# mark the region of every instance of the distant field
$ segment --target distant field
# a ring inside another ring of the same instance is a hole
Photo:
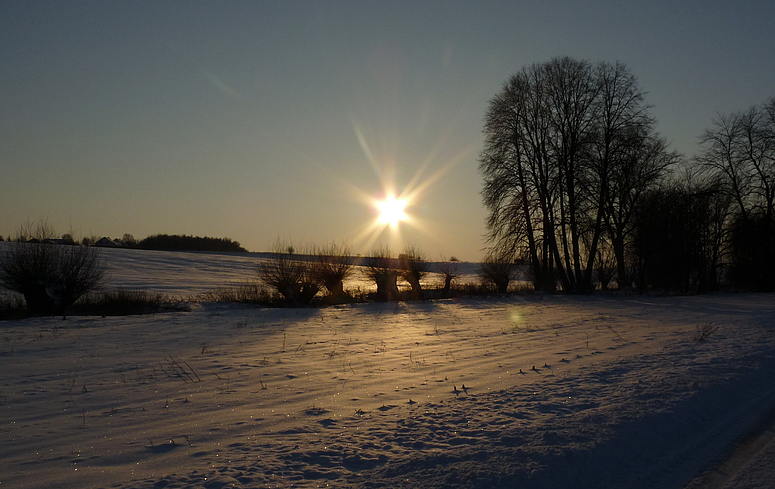
[[[268,260],[272,253],[238,253],[161,251],[115,248],[100,248],[101,259],[106,271],[103,287],[107,289],[140,289],[152,292],[159,292],[183,299],[191,299],[202,293],[256,281],[258,277],[257,271],[260,265]],[[368,292],[375,290],[375,286],[363,273],[364,267],[356,266],[354,275],[345,283],[345,289],[357,289]],[[478,263],[460,262],[458,266],[458,277],[455,283],[469,283],[478,282]],[[429,273],[423,281],[425,286],[439,286],[444,279],[437,273]],[[439,262],[429,262],[430,271],[438,270]],[[0,242],[0,253],[11,243]],[[8,294],[5,289],[0,288],[0,294]]]
[[[232,286],[256,280],[258,266],[267,260],[269,253],[223,253],[158,251],[106,248],[101,251],[107,271],[105,286],[109,288],[123,288],[142,289],[161,292],[186,298],[215,289]],[[344,286],[349,289],[359,288],[365,291],[373,290],[374,285],[362,275],[362,267],[357,267],[356,273]],[[477,263],[459,263],[460,276],[458,281],[463,282],[477,281]],[[429,284],[441,281],[439,274],[429,274],[425,281]]]

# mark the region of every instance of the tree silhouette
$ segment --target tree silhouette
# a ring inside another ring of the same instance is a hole
[[[258,267],[258,274],[260,281],[281,295],[288,305],[297,306],[309,304],[321,288],[315,278],[314,265],[295,254],[293,246],[286,246],[278,242],[273,249],[273,255]]]
[[[703,150],[696,160],[708,177],[719,182],[719,189],[735,202],[735,213],[730,224],[729,243],[731,258],[731,278],[736,285],[748,288],[769,289],[775,286],[775,97],[760,106],[750,108],[746,111],[718,115],[701,139]]]
[[[377,301],[385,301],[396,300],[399,295],[397,285],[398,271],[396,268],[396,261],[391,256],[390,248],[384,247],[372,252],[372,257],[367,259],[367,265],[366,275],[375,283],[377,288],[376,297]]]
[[[349,248],[332,244],[320,249],[315,253],[316,261],[313,267],[312,273],[316,280],[328,291],[329,297],[340,300],[345,299],[347,295],[344,290],[344,281],[352,275],[354,260]]]
[[[34,314],[64,314],[67,309],[84,294],[96,288],[103,277],[103,270],[100,263],[97,249],[89,247],[47,244],[46,240],[52,239],[55,235],[52,229],[44,222],[33,225],[23,226],[18,233],[17,242],[11,243],[0,261],[0,282],[3,286],[24,296],[28,311]]]
[[[512,77],[491,101],[485,120],[485,147],[480,159],[480,169],[484,175],[483,200],[489,211],[487,222],[492,249],[500,256],[524,255],[529,260],[535,288],[550,291],[555,289],[558,281],[565,291],[591,290],[599,245],[602,239],[609,239],[616,250],[620,282],[624,282],[625,259],[624,250],[631,210],[638,194],[623,195],[627,186],[636,181],[644,188],[656,181],[672,161],[665,154],[664,145],[654,133],[652,121],[635,78],[623,64],[591,63],[570,58],[557,58],[545,63],[528,66]]]

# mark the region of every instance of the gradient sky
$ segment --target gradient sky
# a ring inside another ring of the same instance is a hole
[[[128,232],[140,237],[159,232],[230,236],[252,250],[267,250],[278,237],[300,246],[346,240],[364,254],[372,246],[361,236],[375,214],[354,188],[374,197],[382,193],[382,180],[393,180],[399,192],[425,166],[416,183],[437,175],[409,210],[419,227],[401,225],[401,237],[434,258],[453,254],[470,261],[480,258],[485,230],[477,158],[482,144],[481,125],[487,102],[521,66],[563,55],[627,63],[646,91],[660,130],[687,157],[697,152],[697,139],[716,113],[743,109],[775,96],[775,1],[515,2],[342,2],[4,1],[0,5],[0,235],[12,234],[22,222],[44,218],[60,232],[116,236]]]

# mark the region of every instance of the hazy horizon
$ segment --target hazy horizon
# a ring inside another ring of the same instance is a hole
[[[302,247],[334,241],[350,243],[355,253],[367,254],[373,246],[390,242],[397,253],[404,244],[416,245],[432,260],[451,255],[479,261],[486,227],[477,157],[482,147],[482,121],[488,102],[510,75],[526,65],[565,55],[584,59],[624,62],[638,79],[657,120],[657,130],[688,158],[696,152],[698,138],[716,114],[742,110],[775,95],[775,68],[770,51],[775,43],[775,3],[692,2],[619,5],[610,0],[580,9],[571,2],[477,2],[355,2],[317,3],[287,2],[131,2],[5,2],[0,8],[0,53],[5,69],[0,81],[4,143],[0,148],[0,235],[13,234],[25,221],[45,219],[60,233],[117,237],[129,232],[138,238],[157,233],[228,236],[252,251],[267,251],[278,238]],[[408,187],[419,191],[407,210],[413,223],[400,223],[401,242],[388,226],[381,237],[367,231],[376,214],[368,199],[382,197],[389,183],[398,195]]]

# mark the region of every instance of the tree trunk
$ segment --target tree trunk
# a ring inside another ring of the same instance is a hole
[[[396,283],[397,279],[397,274],[394,272],[388,272],[383,275],[376,281],[377,289],[377,299],[381,301],[389,301],[397,299],[398,295],[398,291]]]
[[[421,299],[423,295],[422,288],[419,279],[413,277],[407,279],[411,287],[412,291],[412,298],[417,299]]]
[[[443,291],[443,295],[448,298],[450,291],[451,287],[451,283],[453,279],[452,275],[445,275]]]

